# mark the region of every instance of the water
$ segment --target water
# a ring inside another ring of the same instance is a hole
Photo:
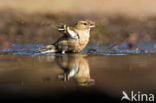
[[[0,52],[0,92],[1,94],[0,99],[20,100],[23,99],[27,100],[31,99],[38,100],[53,100],[68,99],[66,100],[79,99],[77,100],[85,99],[94,100],[92,99],[104,100],[109,101],[116,100],[120,101],[122,94],[123,90],[129,93],[131,91],[139,91],[143,93],[156,93],[156,68],[155,70],[156,65],[155,44],[150,43],[140,43],[138,47],[140,49],[127,49],[121,45],[117,45],[113,49],[108,49],[109,45],[88,45],[85,50],[78,54],[64,54],[66,55],[58,54],[46,54],[33,53],[32,51],[44,46],[44,44],[12,44],[9,48],[1,49]],[[91,49],[95,48],[96,50]]]
[[[129,49],[127,43],[125,43],[118,45],[111,45],[113,44],[105,45],[101,45],[89,44],[82,52],[81,50],[81,54],[85,54],[98,55],[120,55],[137,54],[144,54],[155,53],[156,51],[156,44],[154,43],[144,42],[146,43],[139,43],[137,44],[137,48],[133,49]],[[33,51],[39,49],[37,48],[41,48],[45,46],[45,44],[14,44],[16,43],[12,44],[8,47],[6,48],[0,47],[0,51],[1,55],[5,54],[18,55],[31,55],[29,56],[42,55],[39,53],[33,53]]]

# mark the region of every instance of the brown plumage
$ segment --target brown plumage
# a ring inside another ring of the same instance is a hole
[[[58,28],[58,31],[64,35],[61,37],[55,42],[51,45],[48,45],[43,48],[42,48],[37,51],[44,53],[55,52],[59,52],[63,53],[68,52],[79,52],[84,49],[87,44],[88,44],[90,36],[90,29],[95,26],[95,23],[91,21],[88,20],[84,21],[80,21],[76,22],[74,26],[69,26],[63,25]]]
[[[64,72],[58,75],[59,79],[64,81],[66,82],[72,80],[76,81],[79,85],[84,86],[86,86],[93,85],[95,81],[93,81],[95,80],[91,78],[90,74],[90,70],[88,62],[86,58],[84,57],[87,55],[75,54],[71,54],[73,55],[68,54],[64,54],[66,55],[56,57],[56,61],[58,65]]]

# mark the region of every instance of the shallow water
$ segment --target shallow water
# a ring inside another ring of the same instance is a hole
[[[6,98],[15,99],[38,99],[36,100],[52,99],[58,100],[61,98],[70,100],[75,98],[88,99],[92,100],[93,99],[104,100],[111,101],[115,99],[120,101],[122,94],[123,90],[129,93],[132,91],[144,93],[156,93],[156,68],[155,70],[156,64],[155,65],[156,58],[154,44],[150,44],[152,48],[146,48],[146,44],[139,44],[141,49],[127,49],[119,45],[112,49],[107,49],[108,45],[103,46],[101,45],[90,45],[83,51],[79,54],[68,54],[64,55],[58,54],[49,54],[45,55],[31,52],[36,49],[44,46],[44,44],[13,44],[8,48],[0,49],[0,87],[1,99],[8,99]],[[96,51],[87,51],[91,48],[96,48]]]
[[[156,43],[144,42],[146,43],[137,43],[137,48],[133,49],[129,49],[128,44],[126,43],[121,44],[117,45],[111,44],[105,45],[95,44],[97,45],[93,44],[89,44],[82,52],[81,50],[81,54],[85,54],[98,55],[121,55],[138,54],[144,54],[155,53],[156,51]],[[12,43],[12,44],[6,47],[0,46],[0,55],[4,55],[8,54],[15,55],[28,55],[32,56],[41,55],[40,53],[34,53],[33,51],[39,48],[41,48],[45,46],[47,44],[20,44]],[[54,55],[56,54],[51,54]]]

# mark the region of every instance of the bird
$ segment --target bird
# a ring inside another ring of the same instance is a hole
[[[65,25],[65,24],[58,27],[58,31],[62,34],[63,34],[59,39],[52,44],[48,45],[46,45],[46,46],[35,51],[35,52],[46,53],[63,53],[61,54],[68,53],[77,53],[84,49],[88,43],[90,38],[90,32],[91,28],[95,27],[95,22],[94,22],[90,20],[79,20],[81,21],[77,21],[73,26],[69,26]]]
[[[61,68],[64,72],[58,75],[58,79],[61,80],[63,80],[65,82],[71,81],[73,80],[81,86],[87,86],[94,85],[95,81],[95,80],[91,78],[89,65],[87,59],[85,57],[88,55],[80,54],[64,54],[66,55],[56,57],[56,62],[60,68],[60,70]]]

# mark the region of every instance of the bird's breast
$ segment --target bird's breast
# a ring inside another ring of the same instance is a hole
[[[90,37],[89,30],[76,30],[77,33],[79,37],[79,41],[81,42],[82,40],[82,42],[87,40],[88,41]]]
[[[88,43],[88,40],[84,41],[80,41],[79,44],[79,49],[81,50],[85,48]]]

